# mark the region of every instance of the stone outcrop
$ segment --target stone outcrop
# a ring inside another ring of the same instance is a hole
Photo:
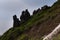
[[[21,22],[25,22],[26,21],[30,18],[30,14],[27,8],[25,11],[22,11],[22,15],[20,16]]]
[[[20,26],[20,22],[16,15],[14,15],[13,18],[13,27],[15,27]]]

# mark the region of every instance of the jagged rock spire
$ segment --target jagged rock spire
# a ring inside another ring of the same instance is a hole
[[[25,22],[26,21],[30,18],[30,14],[27,8],[25,11],[22,11],[22,15],[20,16],[21,22]]]
[[[14,15],[13,18],[13,27],[18,27],[20,24],[20,22],[16,15]]]

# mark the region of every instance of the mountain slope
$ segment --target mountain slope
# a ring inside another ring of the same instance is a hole
[[[45,35],[49,34],[60,22],[60,1],[58,1],[55,3],[54,4],[50,9],[46,9],[46,10],[40,12],[40,11],[36,14],[31,17],[33,18],[31,18],[26,22],[20,25],[20,27],[11,28],[0,37],[0,40],[43,40],[41,38]]]

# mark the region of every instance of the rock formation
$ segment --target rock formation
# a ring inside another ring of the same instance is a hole
[[[20,22],[16,15],[14,15],[13,18],[13,27],[17,27],[20,26]]]
[[[30,18],[30,14],[27,8],[25,11],[22,11],[22,15],[20,16],[21,22],[25,22],[26,21]]]

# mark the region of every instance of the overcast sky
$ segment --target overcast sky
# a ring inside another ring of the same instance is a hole
[[[22,10],[28,9],[30,11],[31,15],[33,10],[41,7],[45,5],[49,5],[50,6],[55,2],[58,0],[0,0],[0,36],[2,34],[7,30],[12,27],[13,23],[12,17],[15,13],[18,17],[19,18],[20,17]]]

